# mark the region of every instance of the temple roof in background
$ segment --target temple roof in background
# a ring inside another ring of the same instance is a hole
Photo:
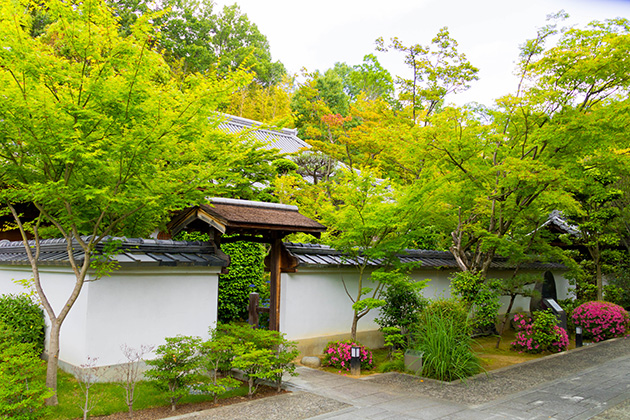
[[[218,127],[226,132],[234,134],[249,134],[255,139],[265,144],[265,149],[278,149],[284,154],[293,154],[311,147],[309,144],[297,137],[297,129],[291,129],[270,127],[256,121],[230,115],[226,114],[219,114],[220,121]]]

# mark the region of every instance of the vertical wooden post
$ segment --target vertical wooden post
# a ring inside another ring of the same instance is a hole
[[[259,293],[249,293],[248,319],[248,323],[253,326],[258,328],[259,318],[258,312],[259,300]]]
[[[279,331],[280,313],[280,301],[281,279],[281,250],[282,242],[280,238],[274,237],[271,242],[270,259],[270,297],[269,320],[269,329],[272,330]]]

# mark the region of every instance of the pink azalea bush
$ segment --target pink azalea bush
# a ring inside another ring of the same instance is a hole
[[[361,369],[367,370],[373,368],[373,360],[372,353],[364,346],[350,340],[345,341],[339,341],[329,342],[324,350],[323,366],[331,366],[341,370],[350,371],[351,347],[355,346],[360,347],[360,351]]]
[[[555,353],[567,350],[569,343],[569,339],[566,330],[556,325],[557,319],[548,309],[547,311],[536,311],[533,318],[525,314],[519,314],[515,315],[514,320],[517,330],[516,339],[511,343],[512,349],[520,352],[533,353],[540,353],[546,351]]]
[[[627,311],[620,306],[609,302],[597,301],[589,301],[575,308],[572,313],[572,319],[576,326],[582,327],[584,338],[591,339],[596,342],[625,335],[627,331],[628,325],[630,318]]]

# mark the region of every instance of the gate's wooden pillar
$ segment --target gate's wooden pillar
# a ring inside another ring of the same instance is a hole
[[[271,242],[271,249],[269,254],[270,282],[270,296],[269,319],[269,329],[272,330],[279,331],[280,313],[281,272],[281,255],[282,243],[281,239],[274,235]]]

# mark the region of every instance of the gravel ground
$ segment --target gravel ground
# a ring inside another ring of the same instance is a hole
[[[600,414],[592,418],[592,420],[628,420],[630,413],[630,400],[626,400],[625,402],[607,410]]]
[[[570,375],[574,373],[620,357],[630,355],[630,339],[626,337],[590,345],[582,348],[540,359],[530,361],[493,371],[487,374],[481,374],[462,382],[445,383],[416,377],[411,375],[396,373],[390,373],[368,377],[366,381],[392,387],[394,389],[438,399],[453,401],[468,405],[478,405],[508,395],[525,390],[534,386]]]
[[[181,417],[181,419],[200,420],[247,420],[264,418],[266,420],[284,420],[289,419],[296,420],[303,419],[350,407],[349,405],[332,399],[305,392],[285,393],[276,397],[262,399],[250,402],[246,402],[235,405],[220,407],[207,411]],[[178,420],[178,417],[172,417],[167,420]]]

